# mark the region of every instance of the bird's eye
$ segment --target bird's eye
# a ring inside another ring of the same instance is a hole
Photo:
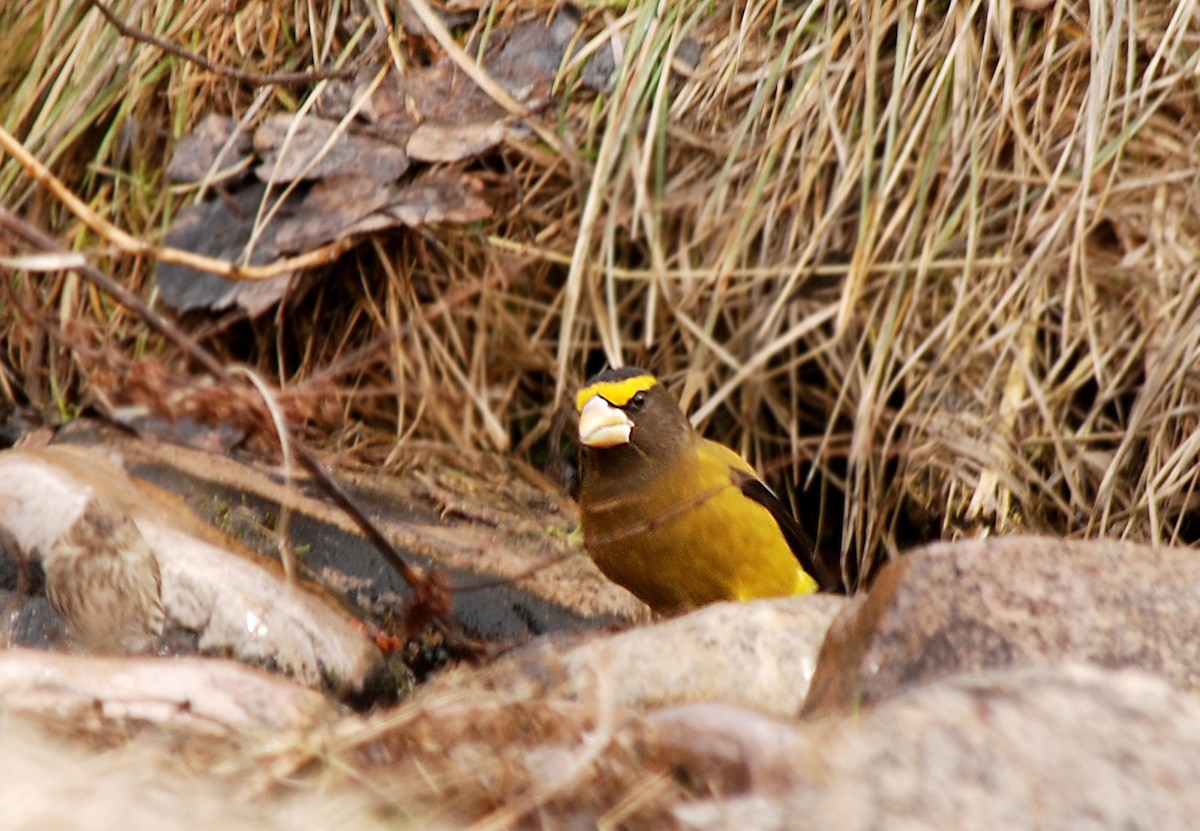
[[[641,410],[645,405],[647,397],[645,391],[639,391],[632,396],[627,404],[627,408],[635,412]]]

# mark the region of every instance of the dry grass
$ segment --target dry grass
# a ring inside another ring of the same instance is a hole
[[[582,39],[618,45],[622,60],[612,95],[598,97],[578,86],[574,65],[563,68],[558,105],[540,116],[568,154],[531,135],[473,163],[497,212],[486,225],[376,237],[311,277],[314,285],[260,320],[189,318],[183,324],[225,361],[250,364],[284,388],[283,402],[308,419],[311,440],[378,462],[396,441],[543,453],[555,401],[604,361],[645,364],[667,379],[710,434],[739,446],[797,496],[852,574],[920,538],[997,529],[1189,542],[1200,536],[1195,503],[1200,334],[1196,135],[1200,133],[1200,9],[1195,2],[1058,1],[1039,11],[1001,2],[805,4],[752,1],[632,3],[585,10]],[[155,242],[188,197],[170,189],[161,172],[178,138],[208,111],[260,118],[300,107],[320,85],[254,88],[120,37],[85,0],[45,0],[0,8],[0,123],[100,215],[139,238]],[[166,367],[163,396],[198,386],[178,352],[72,273],[15,268],[5,282],[0,384],[17,402],[59,419],[88,403],[121,401],[121,384],[148,362]],[[380,21],[351,2],[119,2],[112,5],[122,19],[226,65],[266,72],[359,60],[369,48],[385,61],[441,52],[430,38],[378,39]],[[9,158],[0,166],[0,204],[75,249],[145,297],[153,297],[152,262],[112,250]],[[477,28],[550,14],[554,3],[496,1],[480,9]],[[0,255],[29,251],[3,236]]]

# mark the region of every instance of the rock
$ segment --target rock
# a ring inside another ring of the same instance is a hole
[[[794,736],[771,743],[793,745],[792,787],[782,792],[776,766],[773,790],[746,791],[739,795],[676,804],[672,814],[682,828],[765,831],[799,826],[843,830],[1049,828],[1062,829],[1182,829],[1194,827],[1200,800],[1195,784],[1200,774],[1200,699],[1146,673],[1075,666],[961,675],[907,690],[867,711],[789,726]],[[681,761],[701,772],[705,765],[690,751]],[[703,735],[692,739],[692,747],[703,746]]]
[[[221,736],[309,729],[334,717],[338,711],[325,696],[280,677],[229,660],[182,657],[169,660],[150,657],[100,657],[60,654],[33,649],[9,648],[0,651],[0,705],[6,715],[20,713],[71,725],[73,731],[112,729],[115,725],[148,725],[202,735]]]
[[[883,568],[868,596],[856,598],[834,623],[825,642],[804,712],[810,714],[874,703],[904,687],[961,672],[994,668],[1046,666],[1068,661],[1085,662],[1113,668],[1134,667],[1161,674],[1182,689],[1200,689],[1200,558],[1190,549],[1154,548],[1112,541],[1087,542],[1017,537],[933,545],[913,552]]]
[[[712,702],[695,702],[663,708],[645,715],[633,731],[639,742],[646,762],[652,767],[664,767],[674,771],[677,777],[692,780],[689,784],[696,790],[705,789],[722,794],[745,793],[772,794],[785,792],[797,783],[800,755],[810,747],[810,742],[796,723],[739,706]]]
[[[714,605],[655,625],[614,634],[581,633],[568,645],[561,635],[503,658],[484,670],[458,669],[438,675],[393,709],[376,709],[360,721],[315,732],[306,744],[341,760],[408,817],[445,816],[448,808],[463,819],[456,827],[525,828],[631,827],[618,818],[634,810],[642,821],[631,826],[654,829],[682,788],[660,769],[647,766],[633,752],[638,724],[660,703],[720,697],[746,705],[726,708],[744,726],[747,706],[794,714],[802,698],[822,632],[845,598],[810,596]],[[775,722],[762,715],[763,730],[748,742],[767,741]],[[755,767],[755,784],[773,775],[768,763]],[[256,762],[275,770],[283,766],[267,757]],[[786,748],[776,753],[775,767],[785,764]],[[729,724],[725,736],[740,728]]]
[[[716,701],[738,704],[768,713],[794,716],[801,705],[814,669],[816,654],[830,620],[847,601],[842,596],[811,595],[745,602],[714,604],[685,615],[613,635],[594,634],[565,644],[552,638],[501,660],[485,673],[453,673],[432,683],[424,694],[439,696],[449,688],[460,689],[480,685],[527,697],[592,698],[602,689],[607,700],[617,706],[641,710],[687,701]]]
[[[397,828],[397,822],[366,789],[316,787],[290,781],[286,788],[228,743],[206,740],[203,745],[182,744],[178,736],[169,741],[141,736],[100,746],[67,740],[61,732],[49,731],[13,715],[6,715],[0,728],[0,827],[8,831],[151,831],[219,828],[223,831],[371,831]],[[413,825],[432,830],[450,826],[434,818]]]
[[[649,611],[639,600],[606,579],[569,532],[579,524],[573,503],[510,459],[487,454],[474,460],[432,457],[400,476],[394,471],[346,469],[336,473],[338,481],[355,498],[410,564],[445,572],[455,590],[451,622],[475,639],[509,641],[563,630],[606,627],[614,621],[645,621]],[[137,436],[90,420],[79,420],[60,430],[56,439],[96,450],[117,459],[134,478],[180,495],[193,510],[263,554],[277,552],[273,516],[290,515],[289,533],[310,568],[377,619],[402,618],[411,589],[344,512],[300,470],[293,471],[291,483],[283,480],[278,467],[229,449],[244,438],[186,425],[186,420],[169,427],[157,421],[134,420]]]
[[[161,574],[161,608],[170,626],[195,634],[201,651],[275,668],[306,685],[328,689],[352,700],[368,699],[394,684],[382,655],[349,614],[315,585],[287,581],[277,563],[261,558],[195,516],[173,495],[130,477],[113,461],[100,453],[79,447],[54,446],[31,450],[11,450],[0,453],[0,524],[25,556],[43,561],[50,597],[74,593],[68,625],[89,635],[128,632],[129,619],[140,621],[150,615],[141,599],[134,603],[130,592],[102,584],[96,577],[103,569],[56,568],[55,559],[71,560],[71,550],[90,537],[111,547],[136,542],[137,560],[156,559],[155,590]],[[141,609],[138,615],[119,607],[123,601]],[[113,551],[104,556],[115,557],[130,553]],[[55,588],[55,575],[67,583]],[[133,633],[146,636],[149,625]],[[101,540],[98,528],[110,529]]]

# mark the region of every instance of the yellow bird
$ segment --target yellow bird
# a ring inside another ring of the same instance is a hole
[[[601,571],[659,612],[674,613],[715,601],[812,593],[819,587],[811,574],[818,568],[815,549],[786,507],[757,476],[751,466],[731,449],[699,436],[665,388],[650,373],[633,367],[600,372],[577,393],[581,465],[580,502],[585,545]]]

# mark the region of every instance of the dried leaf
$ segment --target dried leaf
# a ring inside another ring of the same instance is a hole
[[[506,33],[502,31],[494,40],[500,45],[485,59],[484,64],[489,73],[517,99],[528,106],[544,106],[558,70],[579,27],[579,19],[565,9],[547,25],[539,19],[520,24]]]
[[[409,155],[413,160],[433,163],[458,161],[475,157],[500,143],[505,137],[505,124],[499,121],[492,122],[450,126],[427,123],[420,126],[412,133],[406,148]]]
[[[511,117],[447,57],[424,69],[415,69],[402,76],[394,72],[388,75],[357,114],[372,124],[374,130],[401,142],[415,131],[446,129],[439,134],[447,136],[451,128],[468,128],[472,138],[458,141],[464,149],[477,143],[488,125],[498,125]],[[483,67],[517,100],[533,111],[546,106],[555,77],[580,24],[576,16],[564,10],[549,25],[539,20],[493,31],[488,52]],[[351,81],[331,83],[321,102],[320,113],[331,118],[342,118],[373,82],[379,67],[366,67]],[[607,64],[594,71],[596,85],[606,84],[614,66],[608,49],[600,52],[609,55]],[[407,151],[424,153],[423,158],[430,158],[430,143],[415,135],[419,147],[415,150],[410,141]],[[479,153],[493,146],[495,142],[480,145]],[[473,52],[477,47],[469,44],[466,51]]]
[[[282,249],[315,247],[346,236],[384,230],[400,226],[415,227],[433,223],[466,223],[481,220],[491,215],[491,206],[479,195],[483,185],[478,179],[453,172],[444,172],[420,179],[406,186],[381,185],[361,177],[349,177],[323,182],[315,186],[294,216],[280,227],[277,239]]]
[[[484,219],[492,215],[491,207],[480,195],[483,183],[474,177],[453,173],[440,173],[415,183],[404,190],[399,200],[386,208],[387,215],[410,227],[417,227],[428,224],[449,222],[463,224]]]
[[[174,181],[185,182],[217,181],[235,176],[247,168],[250,162],[250,136],[244,131],[237,130],[237,122],[231,118],[211,113],[202,119],[191,132],[179,141],[167,170],[168,177]]]
[[[267,189],[265,185],[256,183],[232,194],[206,202],[193,204],[179,213],[165,237],[165,245],[234,262],[241,262],[253,233],[258,209]],[[295,274],[287,274],[265,281],[233,281],[188,267],[160,262],[156,269],[161,300],[173,309],[183,312],[197,309],[222,310],[238,305],[254,316],[268,309],[284,295]],[[279,255],[276,238],[281,222],[276,221],[266,227],[255,243],[248,264],[263,264],[277,259]],[[279,220],[289,217],[300,198],[291,196],[280,211]]]
[[[256,130],[252,145],[262,158],[255,171],[260,180],[278,182],[314,181],[312,188],[292,196],[257,240],[250,263],[268,262],[282,254],[308,250],[344,237],[404,225],[410,227],[442,222],[470,223],[491,216],[491,208],[481,197],[481,182],[457,173],[442,173],[402,186],[395,184],[410,167],[410,158],[434,164],[475,158],[502,143],[512,117],[446,58],[429,67],[404,74],[390,73],[356,114],[370,124],[369,133],[354,125],[340,130],[341,121],[374,81],[377,70],[367,66],[350,82],[332,82],[321,103],[320,115],[274,115]],[[533,110],[545,106],[557,71],[578,29],[578,18],[563,12],[548,25],[540,20],[496,31],[484,66],[511,94]],[[168,245],[241,262],[264,189],[259,186],[238,191],[230,200],[195,205],[180,214],[167,236]],[[164,302],[178,310],[224,309],[236,304],[256,315],[282,298],[295,274],[264,282],[238,283],[178,266],[159,265],[159,281]],[[214,122],[210,129],[216,137],[222,122]]]
[[[395,186],[381,183],[364,176],[340,176],[329,178],[315,184],[301,202],[295,215],[282,225],[277,234],[277,242],[281,249],[288,251],[300,251],[315,248],[344,236],[357,224],[395,199],[398,191]]]
[[[261,180],[273,183],[321,179],[331,176],[358,174],[371,177],[382,182],[395,181],[407,170],[409,163],[403,148],[389,141],[348,129],[331,142],[338,127],[338,122],[314,116],[299,117],[288,114],[279,114],[267,119],[254,135],[254,147],[261,154],[262,162],[254,171]]]
[[[398,119],[416,122],[425,125],[457,125],[497,121],[508,117],[506,112],[448,59],[444,59],[433,66],[404,80],[399,90],[401,96],[398,102],[385,99],[380,100],[381,114],[390,114],[385,120]],[[394,94],[398,91],[394,88],[390,91]]]

